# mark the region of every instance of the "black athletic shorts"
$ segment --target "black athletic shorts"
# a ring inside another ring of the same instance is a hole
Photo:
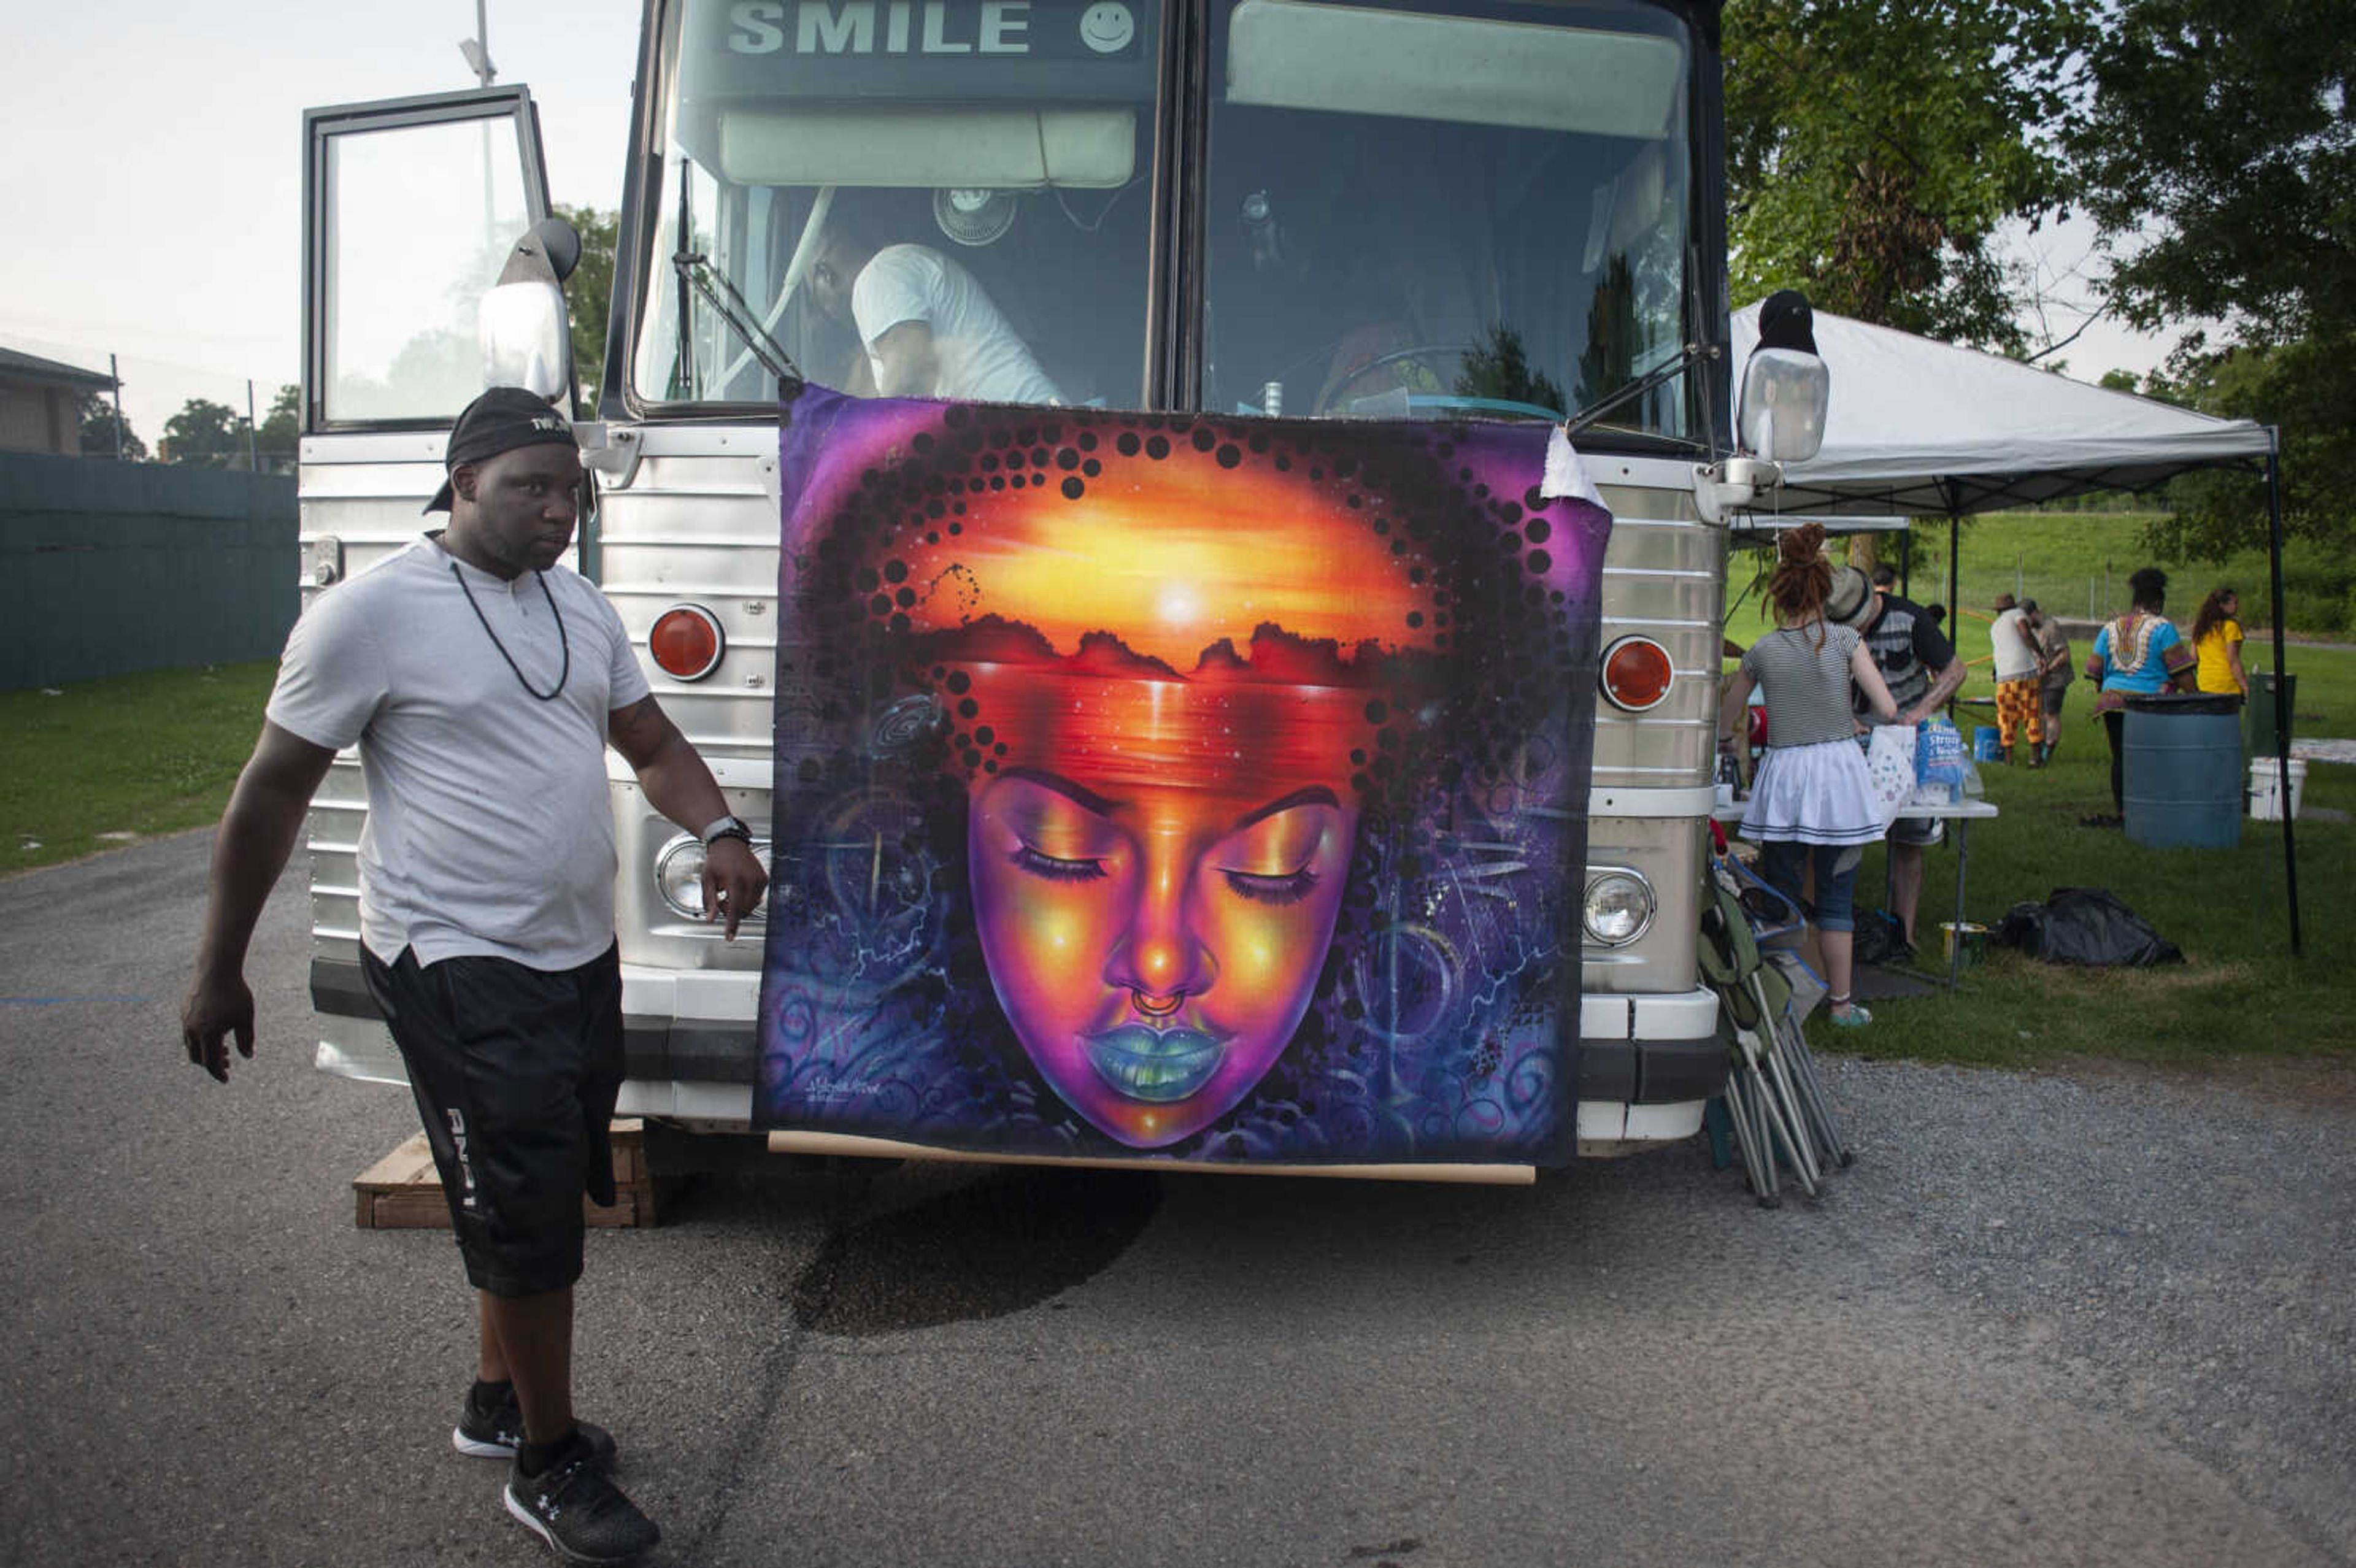
[[[583,1272],[583,1194],[607,1207],[615,1201],[608,1130],[623,1073],[621,990],[617,948],[578,968],[549,973],[494,956],[462,956],[422,967],[407,947],[390,966],[361,946],[363,976],[403,1059],[472,1285],[497,1296],[529,1296],[569,1286]]]

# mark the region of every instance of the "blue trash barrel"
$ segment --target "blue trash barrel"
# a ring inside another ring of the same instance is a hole
[[[2233,848],[2238,844],[2244,791],[2239,698],[2234,696],[2158,694],[2127,699],[2123,736],[2124,834],[2129,840],[2150,847]]]

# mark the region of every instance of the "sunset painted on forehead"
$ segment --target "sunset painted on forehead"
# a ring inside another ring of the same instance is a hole
[[[1594,571],[1610,520],[1595,507],[1536,496],[1545,431],[1228,421],[846,400],[811,389],[787,419],[776,751],[779,837],[764,995],[759,1114],[766,1123],[1049,1154],[1112,1147],[1205,1158],[1538,1158],[1566,1152],[1578,974],[1575,906],[1594,657]]]

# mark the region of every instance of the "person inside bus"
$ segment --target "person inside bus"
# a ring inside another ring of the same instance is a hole
[[[838,205],[808,279],[820,309],[857,333],[877,395],[930,397],[989,402],[1051,404],[1064,400],[1055,383],[977,280],[959,262],[925,245],[884,242],[867,214]]]

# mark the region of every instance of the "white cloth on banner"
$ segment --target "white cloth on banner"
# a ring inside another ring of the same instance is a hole
[[[1551,429],[1546,452],[1539,493],[1546,497],[1574,497],[1601,508],[1605,506],[1583,463],[1559,424]]]
[[[1756,841],[1792,840],[1818,845],[1859,845],[1881,838],[1886,820],[1869,777],[1866,756],[1849,738],[1805,745],[1772,747],[1762,762],[1740,825],[1740,837]]]

